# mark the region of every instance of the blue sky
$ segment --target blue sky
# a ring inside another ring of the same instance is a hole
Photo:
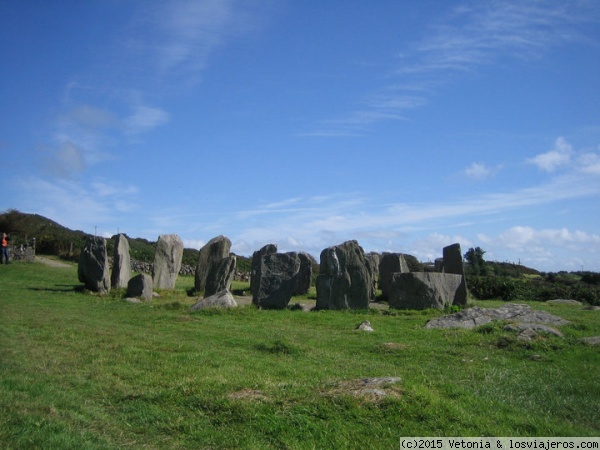
[[[519,1],[329,1],[305,0],[121,1],[113,0],[65,1],[3,0],[0,4],[0,147],[2,166],[0,210],[14,209],[44,215],[70,228],[110,236],[118,232],[155,241],[160,234],[178,233],[188,247],[198,248],[220,233],[232,239],[234,253],[247,256],[267,243],[276,243],[280,251],[306,251],[317,257],[324,248],[355,238],[365,250],[411,253],[424,262],[440,256],[445,245],[460,241],[463,250],[480,245],[489,260],[519,262],[541,270],[600,270],[600,3],[595,0]]]

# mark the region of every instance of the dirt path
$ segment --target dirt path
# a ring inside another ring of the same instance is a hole
[[[53,267],[62,268],[72,268],[73,266],[69,264],[61,262],[56,260],[50,259],[40,256],[36,256],[35,259],[37,261]]]

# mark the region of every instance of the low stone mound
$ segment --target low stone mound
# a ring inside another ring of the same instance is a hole
[[[193,311],[210,308],[219,308],[221,309],[234,308],[238,306],[233,296],[229,290],[223,290],[213,295],[200,300],[191,307],[190,310]]]
[[[555,300],[550,300],[545,303],[549,304],[570,305],[576,306],[580,306],[583,304],[579,301],[570,299],[553,299]]]
[[[426,324],[426,328],[462,328],[471,329],[483,325],[492,321],[509,321],[521,323],[536,324],[542,324],[552,326],[562,326],[570,322],[547,312],[533,309],[527,305],[517,304],[507,304],[495,309],[475,307],[466,309],[454,314],[433,319]]]
[[[401,378],[397,377],[375,377],[371,378],[363,378],[352,380],[340,381],[335,388],[329,391],[329,394],[338,395],[352,395],[356,397],[360,397],[365,399],[376,400],[389,396],[394,397],[399,397],[401,392],[397,384],[401,382]]]

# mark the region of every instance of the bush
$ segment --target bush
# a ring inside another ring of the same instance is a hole
[[[525,301],[529,300],[540,301],[546,301],[556,299],[571,299],[594,305],[600,305],[600,286],[583,283],[576,283],[571,279],[560,279],[563,277],[550,277],[553,281],[534,279],[518,279],[506,277],[488,276],[467,276],[467,286],[472,296],[480,300],[500,299],[506,301]]]

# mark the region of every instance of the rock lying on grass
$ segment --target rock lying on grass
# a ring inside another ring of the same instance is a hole
[[[462,328],[471,329],[475,327],[480,326],[495,320],[500,321],[505,320],[518,323],[541,324],[556,326],[562,326],[570,322],[547,312],[533,309],[527,305],[519,304],[507,304],[495,309],[475,307],[466,309],[454,314],[433,319],[426,324],[426,328]]]
[[[371,332],[375,331],[374,330],[371,325],[370,321],[366,320],[365,320],[355,329],[357,330]]]
[[[211,296],[204,298],[200,300],[191,307],[190,310],[193,311],[210,308],[221,308],[219,309],[233,308],[238,306],[233,296],[229,290],[225,289]]]
[[[572,305],[576,306],[580,306],[582,303],[576,300],[568,299],[553,299],[555,300],[550,300],[546,302],[547,304]]]
[[[599,346],[600,344],[600,336],[593,336],[589,337],[586,337],[581,339],[581,342],[591,346]]]
[[[396,385],[401,382],[401,378],[397,377],[374,377],[370,378],[364,378],[342,381],[333,389],[328,393],[335,395],[345,395],[349,394],[355,396],[374,400],[388,396],[397,397],[400,395],[400,391]]]

